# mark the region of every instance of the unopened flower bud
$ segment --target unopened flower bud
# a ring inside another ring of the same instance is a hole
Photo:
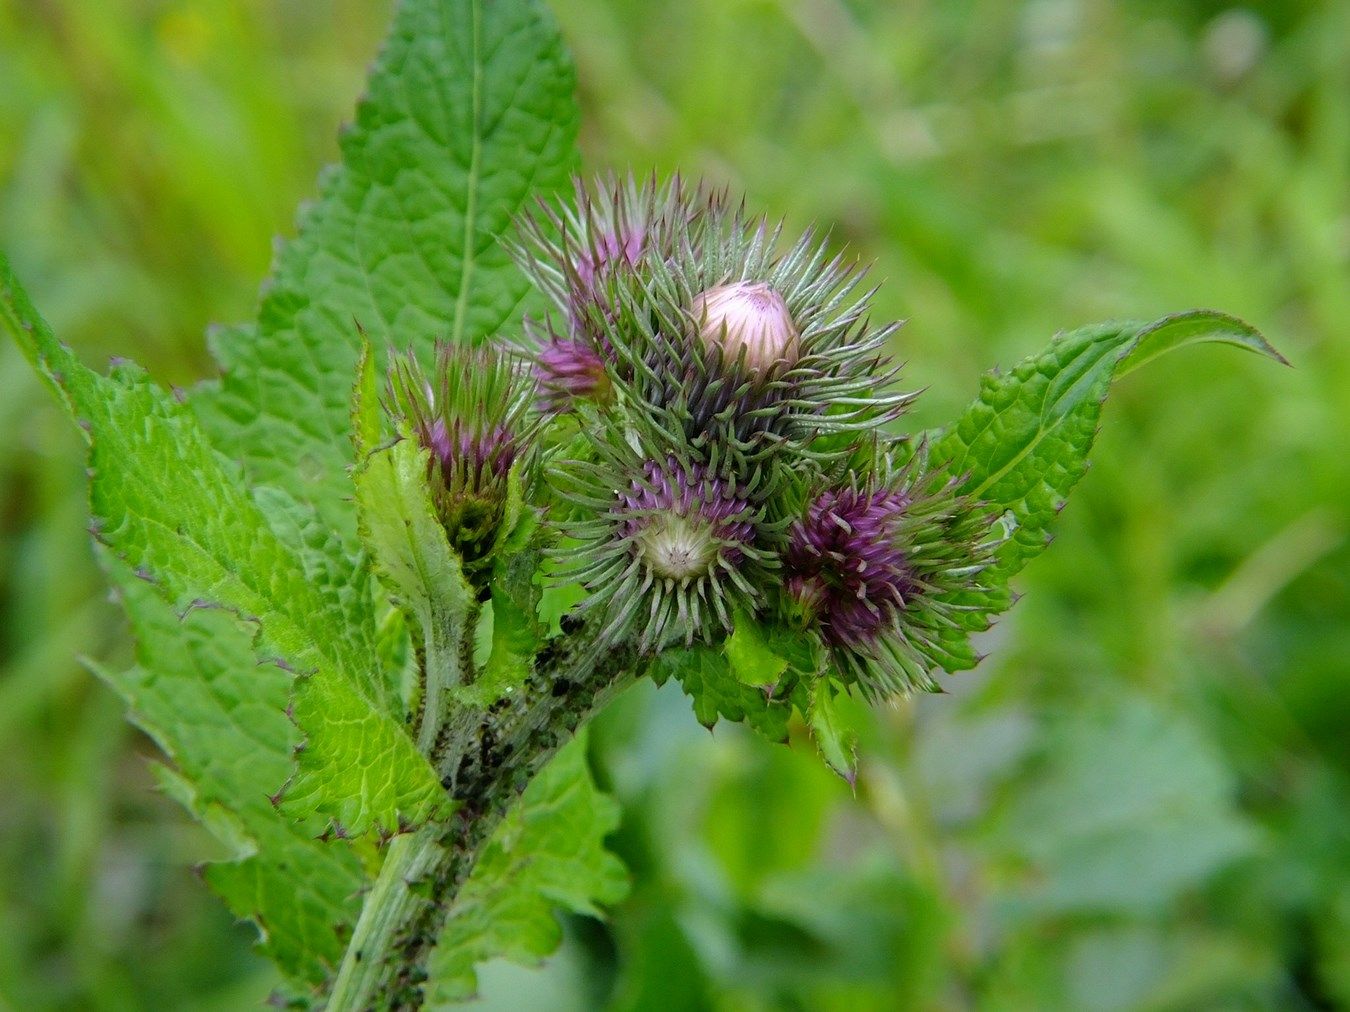
[[[427,375],[413,354],[395,360],[390,379],[387,407],[399,426],[408,429],[427,453],[428,492],[442,526],[470,577],[485,566],[503,518],[508,491],[508,476],[528,443],[523,418],[534,393],[523,364],[489,348],[443,343],[437,349],[435,369]]]
[[[720,348],[725,361],[733,363],[742,358],[747,369],[761,375],[778,362],[794,363],[799,353],[799,331],[781,294],[768,284],[760,282],[737,282],[708,289],[693,299],[692,311],[702,340],[707,348]]]

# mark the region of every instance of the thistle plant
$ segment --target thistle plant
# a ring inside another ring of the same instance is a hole
[[[483,5],[407,0],[321,200],[280,254],[254,326],[225,331],[216,344],[223,376],[178,399],[127,364],[100,375],[55,340],[4,263],[0,317],[89,439],[92,533],[140,645],[132,672],[100,672],[167,753],[166,785],[235,850],[204,874],[238,916],[250,918],[288,982],[283,1001],[324,1009],[409,1008],[471,996],[475,964],[499,954],[537,959],[557,943],[554,903],[591,915],[623,897],[624,874],[602,845],[617,815],[588,777],[583,740],[586,719],[639,678],[680,681],[700,721],[739,720],[777,742],[797,728],[850,783],[857,775],[856,737],[836,703],[843,693],[878,701],[929,689],[980,660],[973,638],[1013,603],[1008,581],[1046,545],[1049,525],[1083,471],[1111,382],[1121,373],[1182,344],[1216,340],[1279,357],[1248,324],[1209,310],[1071,330],[1009,372],[988,375],[972,405],[945,428],[915,432],[904,416],[914,398],[891,359],[900,325],[874,322],[864,270],[815,233],[797,239],[718,192],[674,178],[570,177],[575,124],[570,70],[550,20],[527,0]],[[448,109],[464,113],[462,131],[437,129]]]

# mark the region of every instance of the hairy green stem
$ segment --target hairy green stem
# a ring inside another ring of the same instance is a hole
[[[365,901],[354,932],[324,1005],[329,1012],[420,1008],[427,961],[458,892],[496,828],[533,777],[596,711],[632,682],[636,658],[629,649],[596,651],[590,631],[578,628],[552,641],[539,655],[525,684],[486,710],[466,708],[451,715],[459,746],[438,763],[458,805],[448,823],[427,826],[391,840],[380,874]]]
[[[481,607],[474,601],[462,609],[429,607],[421,622],[427,631],[424,649],[420,707],[421,712],[417,738],[418,749],[425,755],[430,755],[443,732],[447,719],[447,705],[456,686],[472,681],[473,645]]]
[[[384,971],[382,955],[389,939],[423,901],[414,889],[437,864],[444,860],[444,849],[440,843],[441,827],[425,827],[418,832],[395,837],[388,846],[379,876],[366,896],[363,908],[327,1001],[328,1009],[359,1009],[368,1005],[366,997],[374,992]]]

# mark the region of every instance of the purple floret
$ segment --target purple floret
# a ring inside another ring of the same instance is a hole
[[[561,338],[554,336],[539,351],[533,370],[540,389],[540,409],[548,413],[561,413],[570,409],[573,401],[579,399],[594,398],[606,388],[608,383],[604,362],[599,353],[588,340],[577,338]]]
[[[504,480],[515,462],[517,450],[514,438],[506,427],[499,425],[489,431],[484,431],[459,419],[452,419],[449,423],[441,416],[428,423],[420,418],[416,425],[419,442],[431,452],[430,465],[434,474],[438,474],[448,487],[454,475],[467,483],[469,491],[479,491],[482,484],[490,480]]]
[[[751,543],[755,532],[749,518],[752,510],[746,499],[738,495],[733,483],[721,478],[708,478],[706,467],[696,464],[684,467],[671,456],[664,463],[649,460],[644,465],[642,479],[634,479],[628,491],[619,493],[618,512],[631,515],[619,526],[623,538],[633,538],[654,518],[666,514],[706,521],[709,525],[711,535],[721,543],[722,558],[731,563],[737,563],[744,557],[739,545]]]
[[[631,266],[636,265],[644,250],[645,238],[643,230],[631,227],[621,236],[611,232],[606,232],[596,237],[593,249],[580,249],[574,265],[580,286],[586,291],[593,291],[597,276],[610,267],[616,265]]]
[[[906,605],[918,589],[898,538],[899,523],[908,504],[907,496],[890,490],[861,490],[851,488],[823,493],[810,504],[806,518],[792,525],[785,561],[788,574],[787,589],[801,604],[818,617],[823,634],[831,643],[843,646],[864,646],[872,642]]]

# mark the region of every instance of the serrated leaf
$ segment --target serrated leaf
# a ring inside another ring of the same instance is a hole
[[[193,400],[214,441],[261,483],[277,486],[310,505],[352,545],[356,532],[345,469],[352,461],[348,431],[348,398],[363,327],[376,347],[429,350],[434,336],[472,342],[517,328],[534,295],[497,240],[529,198],[565,185],[575,160],[574,72],[551,17],[535,0],[410,0],[399,5],[386,46],[374,66],[354,123],[341,139],[342,164],[323,176],[320,199],[301,216],[298,237],[281,247],[254,326],[222,329],[213,344],[225,373],[219,384],[199,389]]]
[[[1111,323],[1082,328],[1056,337],[1045,351],[1024,360],[1006,374],[992,372],[982,380],[979,397],[953,425],[934,438],[931,462],[963,477],[962,491],[1008,513],[1016,527],[998,553],[996,564],[984,577],[993,589],[989,600],[994,611],[1007,605],[1006,581],[1046,547],[1049,525],[1086,469],[1087,456],[1095,439],[1103,402],[1116,376],[1173,349],[1204,341],[1232,344],[1284,361],[1255,329],[1226,314],[1196,310],[1149,323]]]
[[[710,730],[721,717],[734,722],[744,722],[771,741],[780,742],[787,740],[787,723],[793,707],[786,701],[769,698],[763,690],[743,683],[734,676],[722,651],[712,647],[698,645],[688,648],[668,647],[652,659],[649,675],[659,686],[671,677],[676,678],[692,701],[696,719]]]
[[[756,687],[770,686],[776,683],[788,666],[788,659],[775,652],[770,646],[763,627],[754,616],[739,610],[734,617],[734,628],[724,645],[725,654],[732,674],[743,684]]]
[[[109,378],[90,371],[58,344],[10,273],[7,262],[0,260],[3,320],[40,373],[51,381],[89,439],[92,520],[97,537],[126,565],[156,584],[159,594],[181,613],[201,604],[226,609],[257,626],[259,647],[297,673],[292,712],[306,737],[286,799],[287,811],[307,821],[317,813],[340,822],[344,830],[357,836],[374,828],[389,831],[445,811],[446,799],[438,779],[394,717],[371,696],[371,680],[380,663],[374,650],[356,646],[347,629],[334,627],[324,591],[313,583],[298,550],[282,542],[254,501],[208,445],[189,410],[154,386],[139,369],[123,365]]]
[[[859,732],[841,712],[837,704],[836,688],[828,677],[821,677],[812,685],[811,700],[807,717],[813,740],[826,763],[853,787],[857,782]]]
[[[146,581],[138,579],[112,558],[106,558],[138,640],[137,666],[123,672],[94,669],[126,701],[136,723],[153,738],[177,769],[160,771],[160,782],[231,850],[231,860],[207,865],[202,875],[237,916],[253,920],[259,927],[260,947],[295,983],[319,985],[343,954],[340,926],[350,927],[360,909],[359,895],[367,877],[347,841],[320,841],[278,812],[268,797],[287,776],[298,734],[284,713],[292,678],[274,664],[260,663],[253,644],[255,630],[221,609],[197,608],[180,618]]]
[[[476,993],[476,965],[499,956],[527,965],[537,963],[556,949],[563,935],[554,908],[599,917],[601,906],[616,903],[627,894],[628,882],[622,864],[604,848],[604,838],[619,826],[619,805],[595,787],[587,761],[587,734],[583,731],[538,774],[493,836],[453,904],[430,961],[426,992],[430,1006],[464,1000]]]
[[[376,610],[370,568],[364,555],[348,557],[334,531],[321,522],[313,510],[300,504],[282,490],[263,486],[253,489],[253,497],[275,535],[297,554],[308,583],[313,587],[323,606],[322,629],[340,636],[339,649],[363,661],[355,673],[365,676],[361,685],[378,709],[396,715],[403,710],[398,668],[384,664],[379,652],[373,618]]]

